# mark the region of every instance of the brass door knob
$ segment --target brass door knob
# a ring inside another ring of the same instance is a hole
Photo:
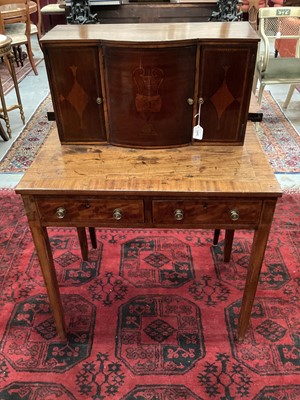
[[[63,219],[65,217],[66,213],[66,209],[62,207],[58,207],[56,211],[56,215],[58,219]]]
[[[96,103],[99,105],[102,104],[103,100],[101,97],[99,97],[96,99]]]
[[[116,220],[120,220],[122,217],[122,211],[119,209],[115,209],[113,212],[113,218]]]
[[[194,100],[192,98],[188,98],[187,101],[187,102],[189,105],[193,105],[194,104]]]
[[[183,219],[184,215],[183,210],[179,209],[176,209],[174,212],[174,216],[177,221],[178,219],[178,221]]]
[[[238,210],[230,210],[230,216],[231,220],[235,221],[239,219],[239,214]]]

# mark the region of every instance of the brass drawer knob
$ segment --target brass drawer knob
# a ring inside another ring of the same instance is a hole
[[[239,219],[239,212],[236,210],[230,210],[230,216],[231,220],[235,221]]]
[[[183,210],[179,209],[176,209],[174,212],[175,219],[179,221],[183,219],[184,215]]]
[[[56,211],[56,215],[58,219],[63,219],[65,217],[66,213],[66,209],[62,207],[58,207]]]
[[[193,105],[194,104],[194,100],[192,98],[188,98],[187,101],[187,102],[189,105]]]
[[[122,211],[119,209],[115,209],[113,212],[113,218],[116,220],[120,220],[122,217]]]

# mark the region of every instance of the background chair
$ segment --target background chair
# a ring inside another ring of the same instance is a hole
[[[30,14],[30,20],[31,24],[36,25],[38,39],[40,39],[42,34],[42,20],[41,11],[40,0],[32,0],[35,4],[36,2],[36,9],[37,7],[36,13]],[[33,27],[31,27],[32,30],[36,29]]]
[[[260,81],[260,85],[258,97],[259,104],[261,104],[263,92],[266,85],[277,84],[292,84],[290,91],[292,91],[295,84],[300,84],[300,27],[297,23],[300,17],[300,7],[286,7],[273,8],[261,8],[259,11],[259,33],[261,40],[259,47],[253,88],[255,92],[258,79]],[[296,42],[296,46],[295,57],[283,57],[281,56],[275,57],[275,44],[277,39],[284,40],[292,40]],[[283,107],[287,107],[291,97],[291,93],[289,92]],[[291,29],[291,26],[296,27],[296,29]]]
[[[33,56],[31,44],[31,34],[38,34],[38,29],[36,25],[32,23],[30,19],[29,4],[29,0],[13,0],[13,4],[18,5],[15,12],[8,15],[3,12],[4,11],[0,12],[1,17],[0,20],[0,33],[5,35],[11,38],[17,64],[18,66],[20,62],[22,66],[23,64],[22,52],[20,46],[24,44],[26,47],[29,60],[32,68],[36,76],[38,74]],[[11,4],[11,0],[0,0],[0,6],[3,6]]]
[[[240,9],[243,13],[248,13],[248,20],[251,26],[257,31],[258,13],[260,8],[265,7],[266,7],[266,0],[243,0]]]
[[[64,18],[61,18],[59,22],[62,23],[66,23],[65,16],[65,2],[61,0],[56,1],[58,2],[53,3],[49,3],[41,7],[42,27],[42,32],[44,33],[48,30],[55,25],[53,21],[52,17],[62,16]],[[45,15],[49,17],[49,21],[47,25],[46,21],[44,19]],[[54,0],[49,0],[52,1]]]
[[[15,92],[17,100],[17,104],[13,105],[7,106],[2,85],[1,76],[0,79],[0,99],[1,103],[0,116],[5,122],[7,131],[7,135],[1,125],[0,130],[0,135],[3,140],[7,141],[11,136],[11,131],[9,118],[8,113],[9,112],[16,109],[19,109],[21,118],[24,125],[25,123],[25,117],[22,104],[16,75],[14,66],[13,57],[11,50],[11,38],[7,37],[3,35],[0,35],[0,56],[4,61],[8,68],[13,80]]]

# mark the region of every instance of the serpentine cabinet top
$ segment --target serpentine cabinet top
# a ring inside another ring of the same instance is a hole
[[[185,41],[192,43],[204,40],[208,40],[213,42],[222,39],[228,41],[242,40],[258,42],[258,35],[246,20],[245,22],[211,22],[189,23],[168,23],[112,24],[78,25],[58,25],[46,34],[41,40],[42,43],[48,43],[62,41],[63,43],[76,41],[97,42],[102,41],[114,43],[114,42],[131,43],[153,43],[180,42]]]

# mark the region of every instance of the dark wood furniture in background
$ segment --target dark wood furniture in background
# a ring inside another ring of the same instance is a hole
[[[125,2],[118,6],[110,6],[92,7],[92,12],[97,12],[100,23],[106,24],[109,23],[150,23],[189,22],[207,22],[211,16],[213,11],[217,10],[216,0],[192,1],[184,1],[165,3],[144,2],[136,3]]]
[[[183,0],[179,1],[173,0],[167,2],[159,1],[140,1],[142,2],[123,0],[112,0],[102,1],[92,0],[90,3],[91,14],[96,13],[101,24],[130,23],[146,23],[169,22],[207,22],[210,18],[213,12],[217,11],[217,0]],[[65,14],[63,8],[59,9],[51,7],[44,8],[49,4],[58,2],[55,0],[41,0],[42,16],[48,14],[49,20],[43,17],[43,32],[46,32],[57,25],[66,23],[66,19],[70,16],[71,10],[71,0],[66,0]]]
[[[58,334],[64,339],[68,331],[64,321],[64,315],[47,231],[47,227],[53,226],[76,227],[84,242],[85,226],[95,227],[183,229],[225,229],[230,233],[237,229],[254,229],[254,236],[241,308],[237,336],[241,341],[244,337],[247,329],[277,198],[281,195],[281,190],[259,143],[252,123],[247,129],[244,146],[193,146],[158,150],[130,149],[107,145],[69,145],[61,146],[56,130],[53,130],[36,158],[17,187],[16,192],[22,195],[41,268],[43,273]]]
[[[79,25],[58,26],[44,36],[42,40],[59,136],[62,143],[92,143],[107,142],[118,145],[136,147],[165,147],[185,145],[190,143],[205,144],[243,144],[248,114],[258,39],[257,35],[247,22],[202,23],[132,24],[124,25]],[[204,102],[201,106],[201,124],[204,129],[203,141],[192,140],[192,130],[197,121],[196,116],[200,102]]]
[[[90,3],[91,14],[96,13],[101,24],[132,23],[149,23],[184,22],[207,22],[211,16],[213,12],[217,10],[217,0],[196,0],[160,1],[132,1],[128,0],[122,1],[99,1],[98,5],[96,0],[92,0]],[[66,15],[69,16],[71,12],[71,0],[66,0]]]

